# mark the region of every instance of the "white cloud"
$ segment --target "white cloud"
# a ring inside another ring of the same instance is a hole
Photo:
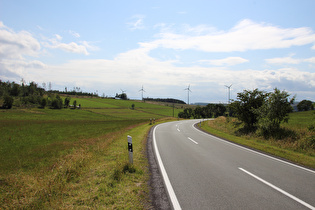
[[[267,59],[265,59],[266,62],[270,64],[280,64],[278,65],[285,64],[299,64],[303,62],[315,63],[315,57],[308,58],[304,59],[297,59],[293,58],[290,56],[288,57],[282,57]]]
[[[4,25],[3,22],[0,22],[0,59],[4,59],[9,58],[11,59],[16,58],[21,59],[25,56],[37,56],[41,48],[40,44],[32,35],[32,34],[26,31],[15,32]]]
[[[45,42],[43,43],[45,47],[56,49],[60,49],[65,51],[68,52],[74,53],[81,54],[89,55],[89,53],[86,49],[90,47],[87,42],[83,42],[83,44],[78,44],[74,42],[67,43],[63,43],[61,42],[62,38],[60,35],[56,34],[55,37],[56,38],[48,39],[48,42]]]
[[[50,46],[53,48],[58,48],[68,52],[76,53],[81,54],[89,55],[89,54],[85,46],[81,45],[76,44],[78,43],[72,42],[70,43],[58,43],[55,45]]]
[[[291,57],[281,57],[277,58],[265,59],[266,62],[270,64],[298,64],[302,62],[304,60],[300,59],[295,59]]]
[[[57,40],[61,41],[62,39],[62,37],[60,35],[56,34],[55,33],[56,40]]]
[[[91,43],[87,41],[81,41],[80,43],[88,49],[92,51],[96,51],[99,50],[99,47],[89,44]]]
[[[80,38],[80,34],[74,31],[70,30],[69,29],[69,33],[73,36],[77,38]]]
[[[4,28],[5,26],[1,20],[0,23],[0,28]]]
[[[134,30],[139,29],[143,29],[144,27],[144,20],[145,16],[143,15],[135,15],[131,17],[129,22],[127,22],[127,26],[128,24],[129,29]]]
[[[2,77],[12,81],[27,77],[34,77],[28,80],[34,80],[38,78],[37,75],[29,74],[29,70],[39,70],[41,71],[47,68],[47,65],[37,60],[30,61],[9,59],[4,59],[0,60],[0,75],[1,79]]]
[[[128,97],[140,96],[139,90],[143,84],[148,97],[172,97],[186,100],[186,93],[183,89],[190,83],[192,90],[191,101],[195,97],[200,101],[226,101],[226,91],[225,84],[233,84],[232,97],[245,89],[252,89],[257,88],[270,91],[275,87],[296,93],[302,93],[311,97],[315,100],[313,94],[315,90],[315,73],[302,71],[297,68],[268,69],[264,70],[246,69],[234,71],[228,67],[250,61],[241,57],[229,57],[221,59],[203,61],[217,66],[203,67],[199,66],[185,67],[176,65],[174,60],[161,61],[149,55],[152,50],[160,47],[176,49],[192,49],[210,52],[224,52],[279,48],[314,43],[314,34],[309,28],[291,29],[283,29],[265,24],[258,24],[251,21],[244,20],[228,31],[219,31],[204,25],[193,27],[186,25],[182,26],[183,33],[176,33],[170,30],[163,30],[164,25],[160,25],[162,33],[153,41],[139,43],[139,48],[120,53],[113,59],[98,59],[70,60],[65,63],[56,65],[47,65],[38,60],[27,60],[23,57],[27,55],[37,55],[40,50],[40,44],[30,33],[22,31],[18,33],[6,28],[0,21],[0,33],[4,31],[10,35],[0,35],[0,53],[7,53],[2,46],[13,47],[14,52],[8,54],[12,58],[0,59],[0,75],[2,79],[23,78],[27,81],[34,81],[40,83],[49,81],[63,89],[65,85],[69,87],[78,86],[85,91],[92,91],[99,90],[99,93],[105,92],[106,95],[112,95],[121,88],[127,89]],[[59,49],[69,52],[78,53],[88,55],[88,51],[98,49],[86,41],[63,43],[61,36],[56,34],[52,39],[43,40],[43,47]],[[295,59],[291,55],[287,57],[266,59],[266,62],[277,64],[284,63],[293,63],[304,62],[315,63],[315,57]]]
[[[247,62],[249,62],[249,60],[239,57],[228,57],[228,58],[212,60],[202,60],[199,62],[208,63],[212,65],[221,66],[225,65],[230,66],[240,64]]]
[[[264,23],[257,23],[247,19],[240,22],[231,29],[227,31],[222,31],[214,30],[213,28],[204,26],[189,27],[189,31],[199,31],[203,32],[203,35],[195,35],[175,33],[171,31],[162,30],[162,31],[159,35],[160,38],[149,43],[156,45],[155,48],[160,47],[184,50],[191,49],[209,52],[228,52],[241,51],[239,52],[250,50],[265,49],[288,48],[294,46],[299,46],[315,43],[315,34],[311,29],[306,27],[296,28],[282,28]],[[204,34],[205,30],[209,33]]]
[[[75,84],[85,90],[91,89],[111,95],[120,90],[121,86],[126,89],[128,96],[134,97],[138,95],[139,88],[144,85],[148,96],[165,97],[172,97],[186,100],[186,95],[184,89],[186,85],[191,84],[193,92],[191,97],[195,97],[202,101],[213,100],[225,101],[226,88],[223,86],[226,84],[233,84],[233,90],[234,96],[238,92],[248,89],[258,88],[262,90],[272,91],[273,88],[277,87],[293,93],[306,92],[310,97],[315,88],[315,73],[308,72],[304,72],[296,68],[287,68],[262,70],[246,69],[235,71],[226,67],[202,67],[198,66],[188,67],[179,67],[173,64],[174,61],[160,61],[150,56],[150,48],[139,47],[140,48],[121,53],[111,60],[102,59],[74,60],[68,62],[57,66],[51,66],[44,68],[50,70],[43,73],[43,69],[27,67],[27,74],[37,78],[41,81],[50,81],[63,87],[69,84]],[[230,63],[229,59],[234,60],[228,57],[225,61],[220,63]],[[237,62],[243,58],[236,58]]]
[[[304,59],[305,62],[315,63],[315,57],[310,57],[312,58]]]

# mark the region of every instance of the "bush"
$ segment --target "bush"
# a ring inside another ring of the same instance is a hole
[[[273,94],[271,92],[264,102],[262,106],[253,111],[257,114],[258,118],[257,126],[261,134],[265,137],[269,136],[273,136],[277,138],[282,138],[282,133],[280,127],[280,122],[288,122],[289,116],[288,118],[288,113],[292,112],[291,104],[293,104],[295,98],[288,100],[289,94],[285,91],[281,91],[275,87]]]
[[[14,101],[13,97],[6,95],[5,97],[4,95],[4,100],[2,108],[7,109],[11,109]]]
[[[45,107],[47,104],[47,99],[46,98],[42,98],[41,104],[42,108],[46,108]]]
[[[53,98],[52,105],[51,103],[52,108],[57,109],[61,109],[63,104],[62,100],[58,94],[54,100]]]
[[[76,109],[77,103],[77,101],[75,99],[73,103],[74,109]]]
[[[268,95],[268,94],[264,92],[257,89],[253,90],[254,91],[245,90],[241,93],[237,93],[237,100],[230,104],[229,108],[234,112],[236,117],[241,121],[244,123],[244,131],[250,132],[255,131],[257,130],[256,123],[258,122],[259,114],[256,110],[260,108],[264,103]]]
[[[64,103],[66,108],[68,108],[69,107],[71,98],[70,97],[66,97]]]

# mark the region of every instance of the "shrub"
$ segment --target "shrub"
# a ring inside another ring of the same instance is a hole
[[[268,94],[264,92],[257,89],[253,90],[254,91],[245,90],[241,93],[237,93],[237,100],[230,104],[230,108],[235,114],[238,119],[244,123],[244,130],[246,130],[249,132],[255,131],[257,128],[256,129],[256,124],[258,121],[259,113],[256,112],[257,109],[261,107],[264,103]]]
[[[75,99],[73,103],[74,109],[76,109],[77,103],[77,101]]]
[[[51,103],[52,108],[57,109],[61,109],[63,104],[62,100],[58,94],[54,100],[53,98],[52,105]]]
[[[257,124],[261,134],[266,137],[269,136],[274,136],[281,139],[283,133],[280,128],[280,122],[288,122],[289,116],[288,118],[288,113],[292,112],[292,108],[291,105],[294,101],[294,97],[290,100],[288,99],[289,95],[286,91],[280,91],[279,89],[275,88],[273,93],[270,93],[266,100],[264,101],[263,105],[254,111],[258,116],[258,120]]]
[[[42,98],[41,103],[42,108],[46,108],[45,107],[47,104],[47,99],[46,98]]]
[[[4,95],[4,99],[3,106],[1,106],[5,109],[11,109],[14,101],[13,97],[6,95],[5,97]]]
[[[65,106],[66,108],[69,107],[71,98],[70,97],[66,97],[64,101]]]

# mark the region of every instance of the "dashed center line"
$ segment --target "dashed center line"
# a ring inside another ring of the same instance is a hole
[[[189,140],[196,144],[197,144],[199,143],[189,137],[188,138]]]

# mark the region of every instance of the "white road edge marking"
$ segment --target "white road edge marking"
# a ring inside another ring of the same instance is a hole
[[[197,144],[199,143],[195,141],[189,137],[188,138],[189,140],[196,144]]]
[[[245,147],[237,144],[235,143],[233,143],[210,134],[200,130],[193,126],[199,122],[195,123],[194,123],[192,127],[197,131],[203,133],[205,135],[213,137],[213,138],[223,142],[227,144],[232,145],[234,146],[251,152],[277,161],[303,170],[313,173],[315,173],[315,171],[298,165],[282,160],[271,156],[266,154],[261,153],[251,149]]]
[[[159,126],[156,126],[153,131],[153,142],[156,155],[160,169],[162,175],[164,180],[165,185],[172,203],[174,209],[177,210],[181,210],[181,208],[174,191],[167,174],[160,156],[156,142],[155,134],[156,128]]]
[[[180,131],[177,127],[177,131],[180,132]]]
[[[249,172],[242,168],[239,168],[239,170],[240,170],[255,178],[256,179],[272,188],[287,196],[292,199],[309,208],[310,209],[315,210],[315,207],[314,207],[311,205],[292,195],[281,189],[270,183],[255,175]]]

